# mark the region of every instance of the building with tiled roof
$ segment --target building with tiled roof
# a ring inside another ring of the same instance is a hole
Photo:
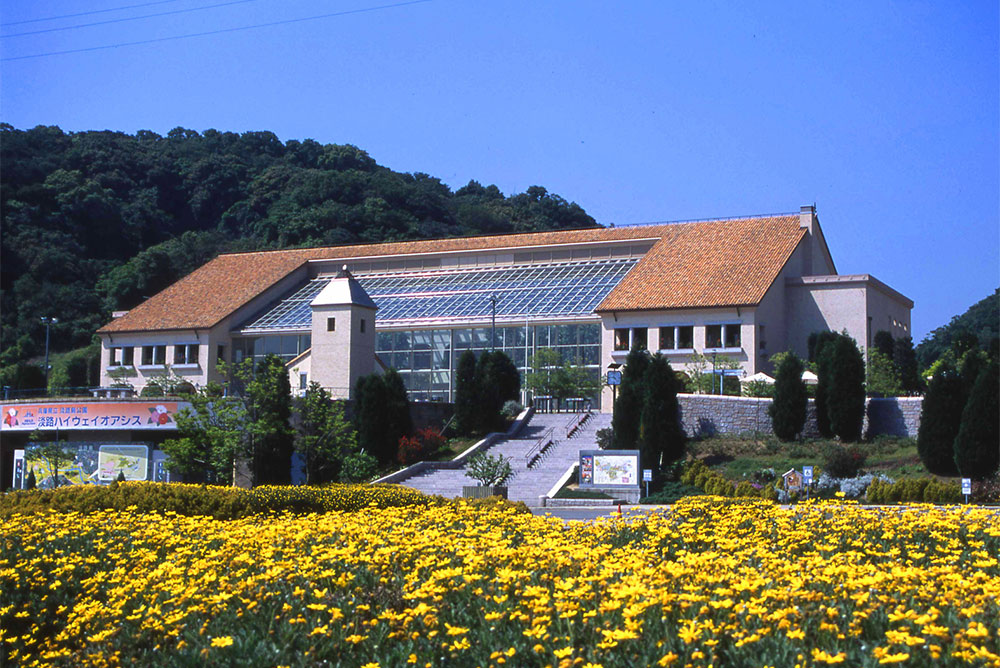
[[[805,356],[808,335],[815,330],[846,330],[865,349],[877,330],[888,330],[895,336],[909,336],[911,300],[868,275],[838,276],[813,207],[803,207],[799,213],[691,222],[221,255],[99,330],[103,346],[102,377],[105,384],[125,378],[137,389],[168,371],[200,385],[220,377],[216,363],[275,353],[285,358],[297,389],[314,379],[339,397],[349,397],[355,375],[345,371],[341,335],[372,342],[378,365],[400,370],[413,399],[450,401],[457,358],[465,350],[503,349],[523,371],[537,350],[548,347],[589,368],[596,378],[621,361],[631,346],[662,352],[680,370],[701,356],[724,356],[737,362],[739,375],[771,370],[769,355],[790,349]],[[329,315],[333,293],[352,296],[343,316]],[[610,391],[601,395],[602,410],[610,410]]]

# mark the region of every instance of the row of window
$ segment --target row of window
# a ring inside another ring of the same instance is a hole
[[[705,349],[737,349],[741,347],[741,325],[737,323],[705,325]],[[659,326],[658,350],[686,351],[694,349],[694,325],[677,325],[675,326]],[[626,351],[633,348],[648,349],[648,328],[615,328],[614,333],[614,351]]]
[[[139,349],[139,366],[161,366],[167,364],[167,347],[164,343],[156,345],[134,346],[118,346],[109,348],[109,368],[124,366],[135,366],[136,349]],[[175,344],[173,348],[173,365],[194,365],[198,364],[200,344]],[[220,345],[220,358],[222,353]]]

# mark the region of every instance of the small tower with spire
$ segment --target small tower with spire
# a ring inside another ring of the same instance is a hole
[[[337,399],[352,399],[357,378],[373,373],[375,369],[375,318],[377,306],[345,265],[311,303],[312,318],[310,378],[325,388]]]

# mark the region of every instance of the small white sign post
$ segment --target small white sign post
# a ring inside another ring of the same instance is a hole
[[[971,493],[971,478],[962,478],[961,483],[962,489],[962,493],[965,497],[965,503],[968,504]]]
[[[808,498],[811,486],[813,482],[813,474],[814,466],[803,466],[803,482],[806,488],[807,499]]]
[[[643,469],[643,481],[645,482],[646,490],[646,496],[649,497],[649,484],[652,479],[652,469]]]

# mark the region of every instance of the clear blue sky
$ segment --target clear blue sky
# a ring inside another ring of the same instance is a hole
[[[390,169],[426,172],[457,188],[473,178],[513,194],[535,183],[580,204],[601,223],[627,223],[791,211],[814,201],[840,273],[871,273],[914,300],[913,327],[916,341],[1000,285],[1000,81],[997,2],[844,2],[836,3],[592,2],[465,2],[436,0],[243,31],[28,59],[16,57],[226,29],[393,4],[392,0],[248,0],[210,9],[2,39],[1,119],[21,129],[49,123],[70,131],[101,129],[166,132],[173,128],[274,131],[280,138],[357,144]],[[40,22],[15,22],[149,2],[145,0],[55,0],[45,3],[9,0],[3,6],[2,35],[223,4],[227,0],[176,0],[125,10]]]

